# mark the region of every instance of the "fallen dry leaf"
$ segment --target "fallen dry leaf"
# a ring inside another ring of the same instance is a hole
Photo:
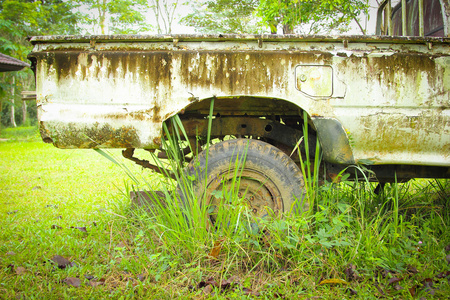
[[[241,288],[241,284],[239,282],[239,277],[235,276],[231,276],[228,280],[222,280],[220,284],[212,277],[211,277],[206,280],[199,282],[196,287],[191,286],[187,287],[192,291],[202,289],[203,294],[208,295],[214,295],[214,287],[219,289],[220,293],[225,293],[230,290],[234,290],[241,289],[245,295],[256,296],[256,297],[260,296],[260,293],[245,287]]]
[[[388,285],[391,285],[399,282],[403,279],[397,277],[393,277],[389,279],[389,281]]]
[[[329,177],[330,177],[333,183],[339,183],[341,180],[342,176],[339,175],[334,173],[329,173]]]
[[[62,229],[63,227],[57,225],[53,225],[52,224],[51,229]]]
[[[345,280],[339,279],[326,279],[322,280],[319,284],[319,285],[328,284],[343,284],[347,285],[348,284]]]
[[[97,287],[98,286],[103,285],[105,284],[105,280],[106,279],[102,278],[99,280],[93,279],[89,281],[89,285],[93,287]]]
[[[415,297],[416,293],[416,287],[418,286],[414,286],[410,288],[409,287],[409,291],[412,297]]]
[[[224,290],[231,287],[233,285],[238,285],[239,283],[238,277],[236,276],[232,276],[227,280],[222,280],[220,287]]]
[[[69,228],[77,229],[82,232],[87,232],[87,231],[86,227],[76,227],[72,226]]]
[[[242,288],[242,290],[244,293],[244,295],[248,295],[258,297],[260,296],[260,293],[256,291],[252,291],[251,289],[247,288],[243,287],[245,288]],[[283,298],[278,296],[277,298]]]
[[[344,273],[346,276],[347,281],[350,281],[358,279],[359,276],[356,274],[355,269],[356,271],[356,266],[350,263],[349,263],[346,268],[345,267]]]
[[[203,289],[203,293],[207,295],[209,295],[212,291],[213,288],[212,285],[208,285]]]
[[[26,271],[27,270],[23,267],[18,267],[15,269],[15,273],[18,275],[21,275],[25,273]]]
[[[445,278],[449,276],[450,276],[450,271],[446,271],[448,272],[443,272],[439,273],[436,277],[442,279],[440,278]]]
[[[221,251],[222,247],[222,246],[224,239],[220,239],[220,240],[215,241],[214,245],[209,254],[210,257],[216,259],[219,255]]]
[[[5,254],[7,255],[16,255],[16,253],[12,251],[10,251]]]
[[[433,286],[433,280],[431,278],[427,278],[423,280],[422,283],[425,288],[432,288]]]
[[[59,255],[55,255],[50,259],[58,265],[58,268],[63,269],[67,267],[72,267],[73,265],[69,260]]]
[[[145,280],[145,276],[141,274],[137,276],[137,279],[142,282]]]
[[[425,291],[431,295],[434,295],[435,293],[435,289],[433,287],[433,279],[429,278],[427,278],[422,281],[423,286],[425,289]]]
[[[7,212],[8,215],[14,214],[18,212],[18,210],[14,210],[14,211]]]
[[[413,274],[418,274],[419,272],[416,267],[412,266],[413,265],[408,265],[407,269],[408,273]]]
[[[392,271],[387,269],[377,268],[377,269],[375,273],[375,278],[376,278],[380,275],[381,275],[383,279],[384,278],[388,277],[390,274],[394,274],[395,272]]]
[[[214,280],[213,277],[210,277],[210,279],[209,277],[205,283],[206,287],[207,285],[211,285],[215,287],[217,287],[220,285],[217,283],[218,282]]]
[[[282,294],[278,292],[274,292],[276,293],[272,294],[273,299],[274,298],[278,298],[285,299],[285,295]]]
[[[69,277],[64,280],[65,283],[71,286],[78,287],[81,285],[81,280],[79,278],[73,277]]]
[[[380,294],[384,296],[385,294],[385,293],[381,287],[377,284],[375,284],[375,286]]]

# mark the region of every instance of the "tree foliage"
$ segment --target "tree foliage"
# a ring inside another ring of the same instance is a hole
[[[70,1],[56,0],[43,0],[39,1],[31,0],[0,0],[0,52],[27,62],[27,55],[31,50],[31,44],[26,40],[27,36],[38,35],[65,34],[73,34],[78,32],[78,25],[79,15],[73,13],[74,3]],[[7,111],[11,105],[17,106],[21,106],[21,101],[13,101],[20,99],[20,94],[23,89],[34,89],[34,77],[30,69],[26,69],[19,72],[9,72],[1,74],[0,87],[0,108],[4,103],[3,112]],[[4,121],[10,118],[3,118]]]
[[[281,26],[284,34],[296,33],[294,32],[311,34],[320,33],[326,33],[333,31],[344,32],[348,30],[351,22],[355,20],[364,35],[365,33],[357,18],[362,14],[367,14],[368,7],[368,0],[261,0],[257,9],[257,14],[262,20],[265,25],[269,27],[272,33],[277,33],[277,26]]]
[[[198,31],[208,33],[234,33],[238,34],[243,33],[258,33],[261,29],[255,17],[254,13],[258,5],[258,0],[244,0],[240,1],[236,0],[217,0],[215,1],[196,1],[191,4],[193,12],[182,19],[183,24],[195,27]]]
[[[179,4],[179,0],[149,0],[149,3],[154,15],[156,23],[156,29],[158,34],[170,34],[172,31],[172,25],[174,20],[175,12]]]
[[[281,27],[284,34],[298,33],[307,34],[328,33],[332,31],[344,32],[348,30],[351,22],[356,21],[362,32],[364,31],[358,19],[361,14],[367,14],[368,6],[368,0],[246,0],[242,1],[230,0],[210,0],[205,2],[195,2],[191,4],[194,11],[182,20],[184,24],[196,27],[200,32],[245,33],[259,33],[268,30],[272,33],[277,33]]]
[[[73,7],[73,3],[69,1],[57,0],[43,0],[39,1],[27,0],[0,0],[0,51],[5,54],[10,55],[22,60],[25,60],[30,47],[29,43],[24,39],[28,36],[35,35],[68,34],[76,33],[78,28],[77,24],[78,20],[78,16],[72,12]]]
[[[148,29],[145,21],[145,17],[143,14],[148,8],[147,0],[73,0],[80,5],[80,10],[83,15],[84,23],[90,25],[89,33],[95,33],[106,34],[110,33],[114,34],[135,33]]]

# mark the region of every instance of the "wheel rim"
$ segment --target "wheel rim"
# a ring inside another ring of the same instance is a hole
[[[283,203],[280,191],[270,178],[255,170],[246,168],[242,171],[238,170],[239,176],[237,176],[235,170],[231,169],[218,175],[215,179],[209,182],[206,192],[207,197],[206,202],[210,209],[208,211],[210,219],[214,224],[219,205],[224,205],[224,197],[217,197],[217,191],[223,196],[221,192],[225,191],[229,194],[231,188],[245,206],[251,211],[253,216],[259,218],[265,217],[271,212],[277,215],[279,210],[283,211]],[[236,185],[235,181],[239,181],[239,187],[236,192]]]

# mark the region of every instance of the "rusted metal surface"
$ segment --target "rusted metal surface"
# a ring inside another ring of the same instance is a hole
[[[421,21],[420,14],[420,1],[416,0],[414,1],[406,1],[404,6],[400,3],[394,7],[392,12],[393,32],[394,35],[400,35],[419,36],[421,27],[420,25]],[[423,29],[425,36],[448,36],[448,30],[446,33],[444,26],[445,18],[448,17],[443,9],[444,7],[439,0],[423,0]],[[406,27],[403,27],[402,22],[402,18],[405,18]]]
[[[262,137],[276,141],[294,148],[303,135],[302,131],[293,129],[278,122],[266,119],[243,117],[225,117],[221,118],[217,118],[212,121],[212,126],[210,131],[211,137],[224,137],[228,135],[249,136]],[[189,120],[184,120],[183,124],[186,130],[187,136],[206,136],[208,131],[208,120],[204,119],[191,119]]]
[[[315,118],[314,122],[317,129],[317,133],[321,144],[324,157],[326,157],[327,162],[331,163],[342,164],[354,164],[355,162],[353,155],[352,149],[349,141],[348,136],[341,124],[335,119],[324,118]]]
[[[134,148],[126,148],[128,149],[122,151],[122,156],[134,162],[138,165],[142,166],[143,168],[147,168],[155,171],[167,177],[169,177],[175,180],[176,180],[176,176],[169,170],[165,169],[160,166],[159,166],[152,164],[147,160],[140,159],[134,156]]]
[[[448,0],[414,0],[398,2],[395,7],[391,7],[391,0],[383,0],[380,4],[378,9],[377,18],[376,35],[415,36],[435,36],[450,37],[449,29],[450,19],[450,5]]]
[[[41,49],[50,51],[64,48],[68,50],[99,50],[103,51],[108,50],[142,50],[149,49],[158,50],[163,50],[167,49],[167,42],[171,46],[180,49],[185,48],[184,42],[195,42],[202,48],[209,46],[209,43],[224,42],[258,42],[258,48],[264,48],[264,44],[274,42],[284,41],[289,42],[301,41],[306,42],[342,42],[344,39],[350,42],[375,43],[387,43],[385,42],[405,44],[430,41],[427,38],[412,36],[407,36],[403,37],[399,36],[357,35],[298,35],[294,34],[282,35],[267,34],[255,35],[223,34],[175,34],[171,35],[99,35],[77,36],[34,36],[28,40],[34,45],[40,45]],[[224,43],[223,47],[215,47],[224,49],[232,47]],[[278,47],[282,48],[287,45],[279,44]],[[239,45],[233,45],[233,48],[239,49]],[[448,4],[445,9],[448,13],[449,9]],[[147,45],[143,45],[139,43],[150,43]],[[247,46],[242,43],[243,49]]]
[[[160,147],[161,123],[177,113],[192,113],[198,103],[216,97],[216,104],[227,116],[265,116],[268,120],[280,116],[299,116],[306,110],[315,125],[324,119],[339,123],[348,144],[347,150],[348,161],[378,164],[406,164],[450,166],[450,75],[449,38],[439,37],[314,36],[224,35],[175,35],[171,36],[130,36],[36,37],[31,39],[35,49],[30,55],[36,71],[38,113],[43,139],[61,148],[87,148],[102,147],[155,149]],[[333,136],[331,136],[320,143],[333,147]],[[332,161],[334,154],[324,157]]]

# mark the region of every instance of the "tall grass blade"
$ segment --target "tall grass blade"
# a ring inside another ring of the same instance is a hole
[[[131,170],[124,164],[118,160],[112,155],[101,149],[95,148],[94,151],[106,158],[112,162],[116,165],[123,169],[127,175],[135,184],[139,184],[139,180],[135,177]]]

